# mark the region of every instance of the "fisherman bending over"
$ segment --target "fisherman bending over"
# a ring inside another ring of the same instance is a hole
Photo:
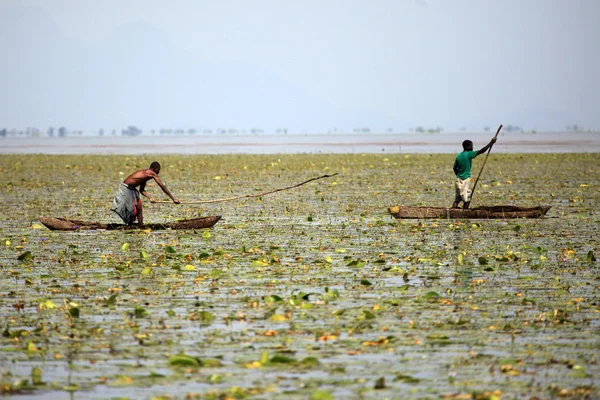
[[[118,214],[125,224],[132,225],[137,218],[138,225],[143,225],[143,208],[140,193],[149,199],[150,203],[157,201],[149,195],[145,190],[147,181],[154,179],[163,191],[172,199],[175,204],[180,204],[180,201],[174,197],[158,177],[161,167],[157,161],[151,163],[150,168],[137,171],[128,176],[118,187],[114,198],[111,210]],[[137,188],[139,185],[139,192]]]

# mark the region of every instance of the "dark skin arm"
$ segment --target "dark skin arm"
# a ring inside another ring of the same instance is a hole
[[[497,139],[495,138],[493,138],[488,144],[479,150],[477,151],[477,155],[480,155],[484,153],[495,143]]]
[[[158,176],[154,176],[154,180],[159,186],[163,191],[166,194],[172,199],[175,204],[180,204],[180,201],[173,196],[168,189],[162,182]],[[151,201],[149,202],[155,202],[156,200],[149,195],[145,190],[146,182],[145,182],[140,185],[140,193],[146,197]]]
[[[158,176],[156,172],[151,169],[144,169],[136,172],[132,174],[123,181],[126,184],[135,187],[139,186],[139,192],[144,196],[150,200],[151,203],[157,201],[145,191],[147,181],[153,179],[159,186],[163,191],[166,194],[172,199],[175,204],[180,204],[180,201],[174,197],[168,189],[162,182]]]

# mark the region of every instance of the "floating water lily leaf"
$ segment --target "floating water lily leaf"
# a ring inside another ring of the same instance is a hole
[[[209,257],[210,256],[209,253],[205,252],[203,252],[198,255],[199,260],[200,259],[204,259]],[[215,252],[215,255],[219,255],[217,253],[219,252]]]
[[[310,400],[334,400],[334,396],[329,392],[322,390],[317,390],[311,394]]]
[[[361,285],[367,286],[371,286],[372,284],[369,280],[365,279],[362,279],[360,282]]]
[[[43,385],[44,383],[42,380],[42,370],[38,367],[33,367],[31,371],[31,381],[33,385]]]
[[[152,270],[152,268],[148,267],[144,267],[146,268],[143,268],[140,274],[143,276],[149,276],[151,274]]]
[[[197,358],[183,354],[170,357],[168,362],[169,366],[176,367],[198,367],[202,366],[202,361]]]
[[[16,258],[20,261],[28,261],[34,258],[34,257],[30,251],[26,251],[22,253]]]
[[[268,351],[263,351],[261,354],[260,363],[263,365],[267,364],[269,361],[269,355]]]
[[[289,303],[292,305],[296,306],[302,304],[302,308],[308,309],[313,307],[311,303],[302,303],[309,300],[310,295],[317,295],[317,293],[310,293],[298,292],[298,293],[291,296],[290,295]]]
[[[589,250],[586,256],[586,261],[591,262],[595,262],[596,260],[596,258],[592,250]]]
[[[134,310],[134,316],[137,318],[142,318],[146,316],[147,316],[147,310],[139,306],[136,306]]]
[[[223,276],[223,271],[218,269],[214,269],[210,271],[209,276],[214,279],[219,278]]]
[[[197,268],[193,265],[190,264],[186,265],[183,267],[184,272],[185,271],[195,271],[196,269]]]
[[[116,294],[114,294],[109,297],[109,298],[105,300],[105,305],[109,306],[113,306],[116,304],[116,300],[118,295]]]
[[[365,264],[365,262],[361,260],[354,260],[347,264],[347,266],[352,267],[360,268],[364,266]]]
[[[325,258],[325,262],[330,264],[333,263],[333,259],[329,256],[326,256]]]
[[[78,384],[70,384],[72,385],[67,385],[62,387],[62,390],[69,392],[75,392],[79,390],[80,389]]]
[[[480,265],[487,265],[488,263],[488,261],[486,257],[482,256],[478,258],[478,261]]]
[[[41,303],[40,302],[39,308],[42,309],[52,309],[56,308],[56,306],[51,300],[47,300]]]
[[[366,319],[375,319],[376,317],[373,313],[367,310],[363,310],[363,317]]]
[[[328,287],[325,287],[325,295],[326,299],[330,300],[332,299],[336,299],[340,297],[339,291],[336,289],[332,290]]]
[[[202,366],[205,367],[209,368],[222,367],[223,365],[221,361],[217,359],[213,359],[208,358],[200,360]]]
[[[209,239],[207,238],[211,238],[211,235],[210,231],[206,230],[202,233],[202,238]]]
[[[280,302],[284,300],[279,296],[275,295],[271,295],[266,297],[265,298],[265,302],[268,303]]]
[[[171,254],[175,254],[176,252],[176,250],[171,246],[166,246],[165,248],[165,252]]]
[[[146,252],[144,251],[140,251],[140,258],[146,259],[147,257],[148,259],[148,256]]]
[[[200,320],[206,322],[210,322],[214,321],[215,318],[213,314],[207,311],[203,310],[204,311],[200,311],[198,314]]]
[[[20,338],[28,336],[31,333],[27,330],[23,329],[19,329],[11,331],[9,330],[8,325],[4,331],[3,330],[2,336],[5,337],[16,338]]]
[[[80,316],[80,308],[77,306],[71,306],[69,310],[70,315],[74,318],[79,318]],[[74,304],[73,302],[72,304]]]
[[[422,296],[425,299],[432,299],[436,300],[441,297],[440,296],[437,292],[432,292],[434,291],[430,292],[429,292]]]
[[[426,336],[427,339],[438,340],[446,340],[450,338],[447,335],[443,334],[438,334],[434,333]]]
[[[274,314],[268,319],[275,322],[280,322],[288,320],[289,319],[285,316],[280,314]]]
[[[291,305],[296,306],[300,305],[303,302],[301,297],[297,296],[298,295],[294,295],[290,297],[289,302]]]
[[[276,363],[285,364],[294,363],[297,361],[293,358],[278,354],[269,359],[270,363],[273,363],[278,364]]]
[[[585,378],[588,376],[585,371],[585,370],[582,366],[576,365],[574,367],[573,365],[572,371],[568,376],[572,378]],[[578,367],[580,368],[575,368]]]
[[[412,377],[413,376],[401,374],[397,374],[395,378],[396,381],[402,381],[400,382],[415,384],[420,382],[420,379]]]
[[[122,243],[121,250],[124,251],[128,251],[130,247],[130,244],[128,243],[124,243],[123,245]]]
[[[302,365],[309,366],[311,367],[316,366],[320,364],[319,360],[315,357],[305,357],[301,362]]]

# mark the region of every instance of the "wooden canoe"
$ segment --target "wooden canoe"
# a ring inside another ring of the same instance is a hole
[[[86,221],[74,220],[62,218],[40,217],[39,221],[48,228],[52,230],[72,231],[77,230],[95,230],[99,229],[110,230],[150,229],[154,230],[175,229],[179,230],[184,229],[194,229],[209,228],[215,225],[221,218],[221,216],[211,216],[186,220],[182,220],[170,223],[160,223],[146,224],[140,227],[139,225],[126,225],[114,223],[99,223]]]
[[[457,208],[431,207],[401,206],[397,206],[389,207],[389,211],[395,218],[404,219],[447,218],[454,219],[458,218],[481,219],[498,219],[521,218],[540,218],[547,213],[551,206],[540,206],[531,208],[527,208],[499,205],[501,206],[481,207],[467,209]]]

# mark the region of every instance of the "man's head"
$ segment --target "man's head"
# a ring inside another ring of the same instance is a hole
[[[470,140],[464,140],[462,144],[464,151],[472,151],[473,149],[473,142]]]
[[[159,163],[160,162],[155,161],[151,163],[150,168],[152,170],[157,174],[160,172],[161,167]]]

